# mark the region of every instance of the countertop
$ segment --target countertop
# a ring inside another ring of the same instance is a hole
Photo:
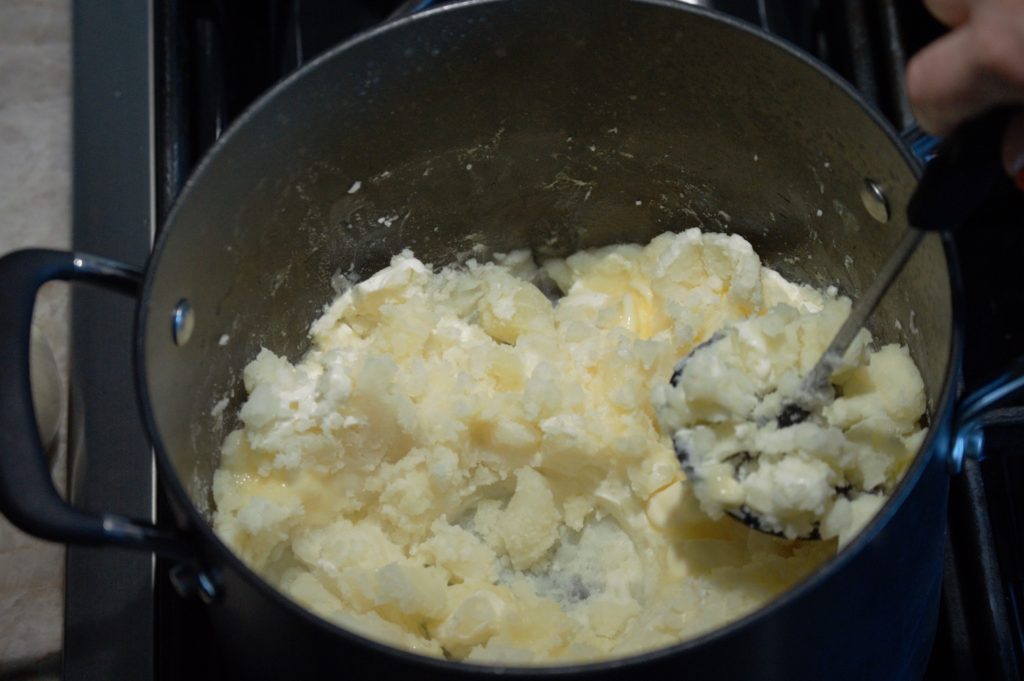
[[[68,0],[5,0],[0,6],[0,212],[0,253],[27,246],[66,248],[70,245],[70,122],[71,94],[70,48],[70,4]],[[0,680],[59,679],[62,628],[64,548],[29,538],[0,517]],[[35,322],[53,349],[67,392],[68,298],[66,285],[50,284],[41,291],[37,304]],[[65,468],[64,427],[55,445],[54,476],[62,487]]]

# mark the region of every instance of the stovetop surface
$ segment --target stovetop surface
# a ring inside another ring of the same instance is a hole
[[[428,0],[202,0],[155,0],[123,7],[90,2],[75,4],[75,247],[139,263],[191,170],[220,133],[263,91],[336,43],[393,15],[433,4]],[[1022,649],[1019,604],[1024,603],[1024,493],[1024,464],[1018,456],[1024,430],[1006,426],[987,434],[988,461],[973,463],[952,483],[945,578],[939,632],[927,678],[1018,679]],[[68,561],[65,678],[69,680],[115,678],[212,681],[225,677],[203,605],[174,595],[163,562],[136,555],[71,548]],[[121,407],[132,401],[129,350],[110,340],[111,329],[130,329],[131,305],[111,307],[107,299],[75,291],[73,304],[74,426],[71,445],[79,462],[72,474],[74,502],[139,515],[170,516],[159,491],[141,424]],[[851,82],[900,129],[912,123],[901,77],[906,57],[941,31],[914,0],[722,0],[701,2],[766,28],[818,56]],[[1024,200],[1008,192],[1001,202],[956,237],[965,280],[965,387],[977,387],[1014,359],[1024,346],[1024,294],[1019,261],[1024,254]],[[119,203],[101,173],[118,182],[149,183],[149,206]],[[149,46],[119,38],[151,29]],[[120,124],[116,132],[99,128],[112,110]],[[153,139],[148,156],[138,151],[143,139]],[[113,386],[103,378],[119,366]],[[150,58],[148,72],[135,62]],[[116,414],[116,429],[104,422]],[[111,482],[110,466],[121,471]]]

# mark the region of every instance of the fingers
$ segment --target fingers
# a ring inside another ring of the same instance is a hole
[[[948,133],[958,124],[994,106],[1002,104],[1024,104],[1024,3],[1014,2],[1011,10],[1003,3],[997,2],[978,6],[969,23],[944,36],[921,51],[908,63],[907,76],[908,95],[918,121],[925,129],[938,134]]]
[[[1024,189],[1024,112],[1018,112],[1011,118],[1004,136],[1002,155],[1003,164],[1006,171],[1014,180],[1018,188]]]
[[[966,22],[969,16],[969,12],[971,3],[970,0],[925,0],[924,4],[932,15],[939,21],[949,27],[956,27]]]
[[[935,134],[946,134],[957,124],[988,103],[979,100],[981,84],[976,75],[976,62],[968,53],[971,37],[968,29],[947,34],[924,48],[911,59],[907,67],[907,93],[916,118],[923,128]]]

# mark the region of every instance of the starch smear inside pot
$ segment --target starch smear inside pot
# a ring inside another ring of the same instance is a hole
[[[248,398],[238,415],[242,426],[226,438],[214,484],[216,531],[249,565],[288,595],[334,623],[396,646],[467,661],[536,664],[602,659],[670,645],[742,616],[770,600],[830,557],[867,520],[917,450],[924,399],[918,373],[902,348],[870,349],[867,335],[848,356],[835,419],[816,420],[810,443],[827,436],[835,453],[833,472],[788,489],[788,494],[821,495],[820,485],[872,484],[871,507],[832,494],[829,540],[801,542],[755,532],[715,511],[713,494],[698,500],[656,418],[654,402],[687,406],[682,415],[663,417],[669,432],[682,429],[724,456],[742,424],[717,402],[715,384],[747,371],[761,392],[810,367],[849,308],[847,299],[786,281],[762,263],[745,239],[693,230],[659,236],[646,246],[625,245],[584,252],[537,267],[527,251],[435,271],[406,251],[369,279],[344,291],[311,326],[312,348],[296,365],[266,349],[244,370]],[[725,326],[731,341],[691,371],[682,394],[666,395],[664,388],[678,360]],[[788,454],[804,461],[815,454],[791,437]],[[775,336],[792,346],[788,354],[772,349]],[[886,381],[917,378],[895,392]],[[556,304],[543,291],[560,290]]]

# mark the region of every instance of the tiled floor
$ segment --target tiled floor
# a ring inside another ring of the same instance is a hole
[[[68,0],[4,0],[0,5],[0,233],[0,253],[30,245],[67,248],[70,238],[70,7]],[[33,540],[0,519],[0,680],[58,679],[63,597],[63,547]],[[50,285],[41,292],[35,321],[53,348],[63,375],[67,374],[67,292],[62,285]],[[53,467],[56,475],[63,483],[64,458],[61,450]]]

